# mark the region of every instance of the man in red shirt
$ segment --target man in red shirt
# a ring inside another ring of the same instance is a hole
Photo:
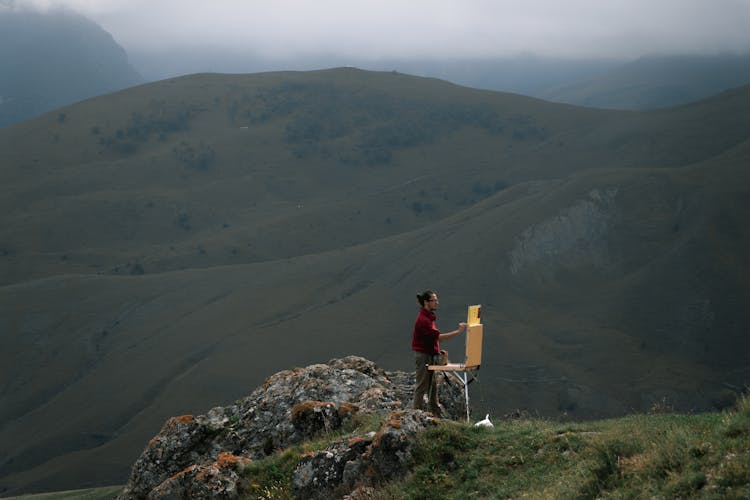
[[[428,370],[426,365],[437,364],[440,351],[439,340],[448,340],[463,332],[466,328],[467,323],[459,323],[458,329],[447,333],[441,333],[435,325],[436,312],[439,303],[436,293],[429,289],[417,295],[417,300],[421,307],[417,316],[415,323],[412,342],[412,349],[415,353],[416,383],[414,395],[414,408],[419,409],[424,409],[424,394],[428,395],[430,411],[436,416],[440,416],[436,376],[435,372]]]

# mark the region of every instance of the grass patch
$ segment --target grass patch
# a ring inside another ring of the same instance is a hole
[[[750,403],[742,398],[736,411],[720,414],[681,415],[677,414],[639,415],[590,423],[564,424],[540,420],[498,422],[494,429],[477,429],[465,424],[451,423],[427,431],[422,435],[414,470],[405,480],[388,485],[386,496],[400,498],[643,498],[750,498]]]
[[[291,484],[292,473],[301,456],[298,450],[290,449],[252,463],[244,468],[241,490],[245,492],[246,498],[263,499],[293,499]]]

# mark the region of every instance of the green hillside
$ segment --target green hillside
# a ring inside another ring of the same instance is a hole
[[[123,482],[130,464],[166,418],[240,398],[277,370],[357,353],[390,370],[412,366],[409,344],[417,291],[430,286],[441,293],[438,325],[447,330],[463,318],[467,304],[482,303],[486,337],[481,381],[473,393],[476,412],[502,414],[520,407],[538,415],[588,419],[646,410],[666,397],[677,410],[725,408],[749,378],[746,362],[750,261],[748,160],[750,156],[750,87],[688,106],[648,113],[601,111],[547,103],[515,95],[473,90],[400,74],[340,69],[316,72],[243,75],[197,75],[145,85],[80,103],[0,131],[0,300],[0,491],[62,489]],[[456,359],[462,345],[454,340],[445,345]]]

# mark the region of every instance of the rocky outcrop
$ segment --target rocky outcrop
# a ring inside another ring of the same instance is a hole
[[[412,462],[412,453],[418,433],[425,428],[437,424],[437,418],[421,411],[408,410],[392,412],[386,422],[377,433],[361,437],[354,437],[334,443],[326,449],[302,458],[294,471],[293,480],[293,490],[296,497],[300,498],[321,499],[337,497],[362,487],[376,485],[401,476],[408,470]]]
[[[327,498],[341,496],[398,477],[408,470],[416,437],[421,430],[438,422],[433,415],[410,408],[415,374],[383,371],[370,361],[360,357],[351,356],[319,364],[280,372],[270,377],[248,397],[231,406],[214,408],[205,414],[196,417],[189,415],[170,418],[147,446],[132,468],[132,474],[119,499],[167,498],[238,498],[242,493],[241,472],[248,463],[321,433],[338,430],[358,414],[375,413],[383,415],[384,423],[377,432],[363,435],[349,435],[322,451],[303,456],[294,471],[293,484],[295,495],[301,498]],[[466,413],[461,392],[455,385],[444,383],[439,387],[445,417],[460,417]]]

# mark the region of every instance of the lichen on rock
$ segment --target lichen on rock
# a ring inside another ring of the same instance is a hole
[[[416,436],[421,429],[437,421],[434,417],[421,411],[409,409],[415,374],[385,371],[363,357],[350,356],[325,363],[283,371],[271,376],[249,396],[230,406],[213,408],[204,415],[174,417],[167,420],[162,429],[148,444],[133,466],[130,478],[119,498],[123,500],[149,498],[240,498],[240,471],[246,464],[296,443],[308,440],[319,434],[339,429],[358,414],[375,413],[383,415],[385,423],[377,433],[346,437],[325,450],[303,456],[296,467],[293,480],[295,494],[307,498],[335,497],[400,475],[407,469]],[[465,413],[462,393],[448,384],[442,384],[440,397],[447,415],[459,417]]]

